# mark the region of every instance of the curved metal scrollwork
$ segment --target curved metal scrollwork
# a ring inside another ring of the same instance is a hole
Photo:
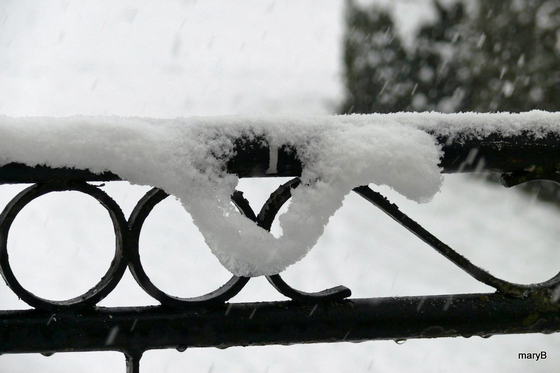
[[[108,295],[116,286],[121,279],[126,269],[130,249],[127,222],[118,204],[104,192],[95,186],[82,182],[62,182],[55,181],[36,184],[25,189],[10,201],[0,216],[0,266],[2,275],[6,283],[19,298],[34,308],[51,310],[66,307],[85,307],[95,305]],[[82,295],[68,300],[60,301],[48,300],[37,296],[24,288],[17,279],[11,268],[8,255],[7,244],[9,230],[18,213],[29,203],[35,199],[48,193],[61,191],[77,191],[92,196],[106,208],[113,222],[116,239],[115,255],[108,271],[95,286]]]
[[[169,196],[162,190],[157,188],[153,188],[140,200],[132,212],[129,220],[129,224],[131,235],[131,254],[129,266],[134,278],[144,291],[164,305],[175,307],[185,307],[185,306],[222,303],[228,300],[237,294],[245,285],[250,278],[233,276],[228,282],[218,289],[202,296],[190,298],[181,298],[169,295],[158,288],[148,277],[141,263],[139,251],[139,238],[143,223],[154,207]]]
[[[157,288],[147,275],[141,263],[139,251],[139,236],[145,219],[155,206],[168,196],[164,191],[156,188],[149,191],[138,203],[127,222],[118,204],[102,190],[95,186],[85,182],[53,181],[33,185],[25,189],[13,198],[0,215],[0,271],[6,283],[18,297],[32,307],[39,309],[53,311],[68,307],[93,307],[111,293],[121,279],[128,265],[137,282],[143,290],[163,305],[175,307],[186,307],[194,305],[217,304],[225,302],[237,294],[250,279],[233,276],[228,282],[218,289],[202,296],[190,298],[180,298],[169,295]],[[7,244],[10,227],[18,214],[25,206],[35,199],[49,192],[76,191],[92,196],[106,208],[113,222],[116,241],[115,255],[107,272],[98,283],[85,293],[74,298],[61,301],[49,300],[38,296],[23,287],[14,274],[10,264]]]
[[[0,269],[5,282],[19,298],[34,308],[45,310],[54,311],[68,307],[93,307],[108,295],[120,281],[128,266],[135,280],[144,291],[163,305],[178,308],[224,303],[239,293],[251,278],[234,276],[226,283],[219,288],[202,296],[183,298],[170,295],[158,288],[151,280],[144,269],[139,251],[139,239],[144,222],[156,205],[169,196],[162,189],[154,188],[147,192],[136,205],[127,221],[119,205],[101,189],[84,181],[53,181],[34,184],[21,192],[5,207],[0,217]],[[34,294],[22,286],[14,274],[10,265],[7,243],[10,227],[18,214],[29,202],[50,192],[78,191],[91,196],[101,203],[108,211],[113,223],[116,240],[115,254],[110,267],[98,283],[85,293],[74,298],[62,301],[45,299]],[[253,211],[248,202],[240,191],[233,192],[232,200],[241,213],[264,229],[269,230],[276,215],[281,207],[291,196],[290,190],[300,184],[299,179],[294,179],[278,188],[265,203],[258,216]],[[314,302],[343,299],[351,295],[350,289],[340,286],[315,293],[307,293],[291,288],[279,275],[267,276],[268,281],[282,294],[293,300],[301,302]]]
[[[277,214],[283,205],[288,201],[291,196],[291,190],[297,188],[301,183],[298,177],[278,187],[270,196],[261,209],[258,215],[256,215],[245,198],[238,192],[232,197],[233,201],[243,214],[265,230],[270,231],[273,222]],[[351,296],[351,290],[343,286],[338,286],[318,292],[313,293],[309,293],[297,290],[288,285],[279,274],[265,276],[270,284],[279,292],[292,300],[302,302],[312,302],[332,300],[340,300]]]
[[[169,196],[162,189],[154,188],[147,192],[137,204],[128,220],[124,216],[118,204],[101,189],[84,181],[52,181],[38,183],[25,189],[10,201],[0,215],[0,269],[5,282],[19,298],[34,308],[52,311],[67,307],[93,307],[108,295],[117,286],[128,266],[136,281],[144,291],[163,305],[178,308],[224,303],[239,293],[248,282],[250,278],[233,276],[230,280],[219,288],[205,295],[189,298],[182,298],[170,295],[159,289],[150,279],[143,268],[139,251],[139,238],[144,222],[155,206]],[[108,212],[113,224],[115,235],[115,255],[108,270],[98,283],[85,293],[74,298],[61,301],[50,300],[39,297],[23,287],[17,279],[12,270],[9,259],[7,244],[10,227],[20,211],[33,200],[48,193],[63,191],[77,191],[95,198]],[[366,186],[354,188],[355,192],[380,209],[419,238],[460,268],[477,280],[496,289],[499,293],[519,298],[527,297],[532,292],[544,289],[554,290],[560,283],[560,273],[548,280],[537,284],[527,285],[512,283],[498,278],[485,271],[441,241],[405,214],[383,196]],[[265,230],[270,231],[273,222],[282,206],[291,198],[291,190],[298,187],[301,183],[299,179],[295,178],[279,187],[273,192],[257,215],[239,190],[232,194],[232,201],[243,215]],[[294,301],[305,303],[346,299],[352,294],[350,290],[342,285],[311,294],[295,289],[286,283],[279,274],[265,276],[273,287],[282,294]],[[526,177],[509,180],[509,185],[515,185],[527,181]]]
[[[499,292],[510,296],[519,297],[525,297],[532,291],[545,288],[552,288],[556,286],[560,283],[560,273],[548,280],[538,284],[526,285],[513,283],[497,278],[481,268],[475,265],[466,258],[441,241],[408,216],[400,211],[398,207],[380,194],[372,190],[367,186],[361,186],[354,189],[355,192],[377,207],[407,229],[442,255],[474,278],[483,283],[494,288]]]

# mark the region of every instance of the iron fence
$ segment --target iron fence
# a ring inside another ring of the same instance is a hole
[[[0,311],[0,353],[36,353],[49,354],[65,351],[120,351],[126,356],[127,372],[138,372],[141,356],[146,350],[167,348],[218,347],[353,341],[445,337],[523,333],[551,333],[560,331],[560,274],[543,283],[527,285],[507,282],[483,270],[430,233],[384,197],[367,186],[357,186],[353,191],[380,209],[475,279],[495,289],[496,293],[353,299],[349,288],[340,286],[315,293],[302,292],[288,285],[280,275],[267,276],[268,282],[288,300],[275,302],[229,303],[230,299],[243,289],[251,278],[234,276],[221,287],[207,294],[192,298],[181,298],[169,295],[157,287],[146,274],[139,253],[139,239],[143,224],[154,207],[169,196],[162,190],[155,188],[146,193],[140,200],[129,217],[125,217],[119,205],[101,189],[91,183],[121,180],[119,176],[111,173],[95,174],[85,170],[51,168],[43,166],[32,167],[13,163],[0,167],[0,183],[33,183],[9,202],[0,216],[0,269],[5,282],[18,297],[29,305],[32,309]],[[62,302],[41,298],[23,287],[11,269],[7,248],[8,235],[13,221],[21,210],[33,200],[50,192],[76,191],[94,197],[108,212],[114,228],[116,247],[111,265],[99,282],[84,294]],[[558,135],[551,133],[538,139],[521,135],[509,137],[495,135],[458,141],[441,136],[435,136],[444,149],[440,165],[444,173],[473,172],[499,173],[503,184],[508,187],[537,179],[559,181],[560,152]],[[227,162],[227,171],[243,177],[294,177],[273,193],[257,214],[239,191],[230,197],[242,214],[265,230],[269,230],[279,210],[291,198],[291,191],[298,187],[302,166],[297,157],[297,149],[281,145],[277,150],[276,165],[271,165],[271,151],[262,139],[237,139],[234,157]],[[127,269],[145,292],[159,302],[160,306],[124,307],[101,307],[97,304],[113,291]],[[275,174],[266,173],[271,169],[277,170]]]

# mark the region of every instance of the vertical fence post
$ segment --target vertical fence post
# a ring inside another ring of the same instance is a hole
[[[140,360],[143,354],[143,352],[135,351],[125,351],[126,365],[126,373],[139,373],[140,371]]]

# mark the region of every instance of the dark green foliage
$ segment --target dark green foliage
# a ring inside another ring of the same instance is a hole
[[[347,29],[344,46],[345,56],[347,98],[341,111],[345,113],[359,113],[437,110],[447,112],[458,110],[465,94],[463,86],[468,86],[471,77],[463,64],[457,63],[457,45],[464,26],[461,22],[466,17],[462,3],[448,9],[436,4],[439,22],[422,28],[417,36],[414,50],[410,51],[404,48],[400,39],[395,33],[393,21],[389,13],[374,7],[366,9],[358,7],[351,1],[347,1]]]
[[[473,87],[476,91],[469,109],[477,111],[505,111],[518,112],[536,109],[555,111],[560,108],[560,102],[557,98],[560,91],[560,46],[557,33],[560,32],[560,2],[547,0],[516,1],[512,0],[501,0],[499,1],[481,1],[479,16],[472,21],[473,26],[484,39],[483,44],[473,49],[469,63],[473,76]]]
[[[408,109],[408,98],[414,87],[414,82],[410,80],[411,66],[399,39],[394,33],[393,21],[387,13],[379,12],[374,9],[361,10],[349,5],[347,13],[347,24],[349,28],[345,41],[345,62],[347,74],[347,85],[349,98],[344,106],[343,112],[356,112],[360,113],[379,112],[387,112]]]
[[[459,62],[465,58],[465,52],[460,46],[469,30],[464,25],[466,14],[461,2],[448,10],[436,2],[436,12],[438,19],[437,23],[425,26],[421,29],[417,38],[416,47],[412,57],[415,68],[415,78],[418,84],[417,94],[414,98],[414,109],[418,111],[431,110],[450,112],[461,110],[464,97],[468,96],[471,77],[464,65]]]
[[[347,30],[344,44],[347,97],[340,111],[346,113],[359,113],[438,110],[443,112],[476,111],[480,112],[499,111],[521,112],[536,109],[555,111],[560,107],[560,50],[560,2],[551,0],[487,0],[478,2],[478,12],[468,13],[461,1],[445,7],[434,0],[436,21],[419,29],[412,48],[405,49],[400,38],[395,32],[393,19],[388,12],[373,6],[363,9],[350,0],[347,3]]]

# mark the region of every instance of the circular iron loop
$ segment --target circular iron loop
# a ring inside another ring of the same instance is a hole
[[[351,296],[351,290],[344,286],[338,286],[314,293],[304,292],[293,288],[286,283],[279,274],[265,276],[267,280],[276,290],[285,296],[295,301],[302,302],[312,302],[341,300]],[[250,219],[256,222],[258,226],[270,231],[273,222],[277,214],[281,208],[291,197],[291,190],[299,186],[301,182],[299,178],[295,178],[278,187],[270,196],[255,219]],[[243,199],[239,199],[236,203],[240,209],[252,212],[247,200]],[[245,216],[251,217],[250,213]]]
[[[240,277],[234,276],[225,284],[216,290],[198,297],[185,298],[177,297],[168,294],[159,289],[150,279],[146,273],[142,265],[139,252],[139,238],[143,224],[145,220],[157,204],[169,196],[168,194],[159,188],[153,188],[144,195],[144,196],[138,203],[131,214],[129,221],[129,226],[131,234],[131,254],[129,264],[130,271],[141,288],[152,297],[157,300],[163,305],[173,307],[180,308],[196,306],[204,304],[216,304],[223,303],[235,296],[245,285],[249,281],[249,277]]]
[[[46,310],[54,310],[72,306],[94,306],[109,294],[116,286],[122,277],[127,267],[126,242],[128,238],[128,229],[126,220],[118,204],[104,192],[98,188],[84,182],[62,181],[55,181],[44,183],[39,183],[26,188],[13,198],[6,206],[0,216],[0,267],[1,273],[6,283],[19,298],[34,308]],[[40,297],[23,288],[15,276],[10,265],[7,244],[9,230],[18,213],[29,203],[35,199],[48,193],[62,191],[77,191],[88,195],[96,199],[108,212],[113,223],[116,240],[115,254],[109,269],[97,284],[85,293],[77,297],[61,301],[48,300]]]

